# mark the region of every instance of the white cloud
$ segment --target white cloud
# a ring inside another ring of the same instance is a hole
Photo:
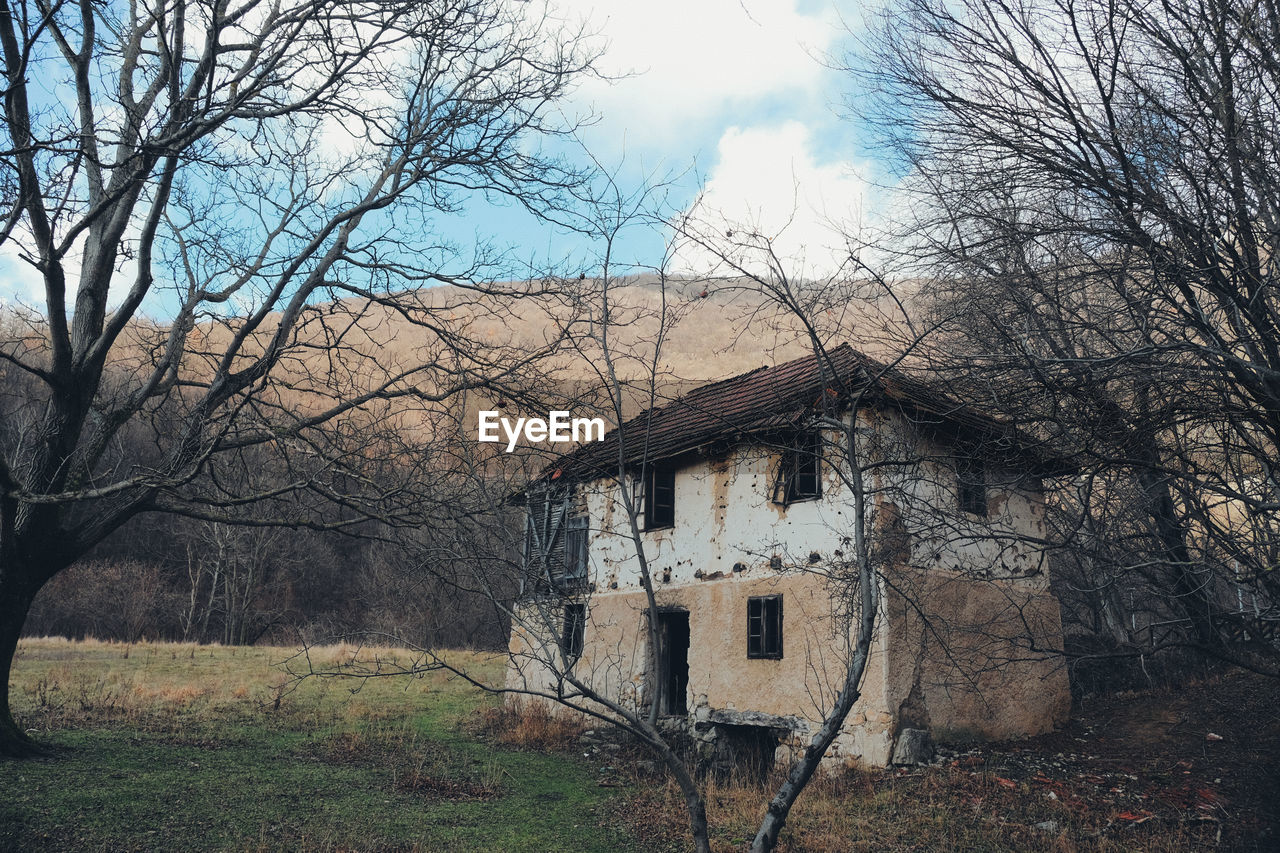
[[[847,234],[855,233],[874,200],[869,182],[870,165],[842,161],[821,163],[813,153],[809,128],[796,120],[777,126],[728,129],[719,141],[717,162],[706,180],[701,197],[687,213],[703,233],[719,236],[733,230],[741,241],[743,233],[757,233],[771,241],[775,253],[791,268],[789,273],[817,275],[834,270],[843,260]],[[687,272],[714,266],[712,255],[705,250],[685,245],[678,250],[674,266]]]
[[[42,306],[44,297],[44,284],[40,273],[29,263],[22,259],[20,248],[13,238],[0,243],[0,304],[7,302],[16,303],[28,306]]]
[[[25,257],[36,257],[35,240],[25,222],[20,222],[6,240],[0,244],[0,303],[18,304],[43,312],[47,311],[45,285],[41,273]],[[134,251],[122,251],[118,256],[107,296],[107,311],[113,310],[120,304],[137,275],[136,249],[140,226],[135,221],[126,226],[122,242]],[[84,258],[86,232],[81,232],[62,256],[61,263],[65,285],[66,309],[69,315],[74,311]]]
[[[584,87],[578,98],[594,104],[603,117],[603,134],[630,134],[629,143],[661,143],[688,130],[689,124],[713,120],[723,112],[778,95],[821,99],[819,82],[826,70],[815,57],[828,50],[843,31],[834,7],[826,5],[803,13],[792,3],[767,0],[653,0],[641,3],[592,0],[562,0],[562,10],[583,15],[609,44],[601,66],[607,74],[635,74],[616,83],[592,82]]]

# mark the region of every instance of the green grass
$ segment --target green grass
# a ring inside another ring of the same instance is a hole
[[[292,650],[156,644],[119,644],[42,639],[23,642],[15,665],[12,691],[18,720],[53,750],[47,758],[0,762],[0,851],[262,850],[347,851],[676,851],[688,849],[687,816],[675,783],[644,768],[638,747],[582,759],[575,728],[528,707],[520,714],[495,714],[495,700],[442,672],[362,681],[314,678],[292,683],[281,666]],[[778,853],[939,850],[1162,853],[1192,849],[1260,850],[1274,848],[1266,783],[1275,773],[1274,685],[1266,680],[1207,685],[1184,697],[1188,708],[1210,708],[1220,692],[1241,712],[1233,723],[1221,713],[1205,723],[1241,749],[1210,765],[1203,740],[1175,727],[1154,740],[1136,740],[1124,720],[1145,721],[1162,703],[1142,695],[1071,733],[1054,734],[1029,753],[1017,745],[991,748],[967,763],[921,771],[853,771],[815,778],[791,815]],[[750,784],[708,784],[707,799],[713,850],[724,853],[743,850],[784,771],[778,767],[768,791]],[[1165,793],[1215,787],[1235,774],[1265,794],[1257,804],[1234,789],[1226,807],[1165,803]],[[500,680],[505,658],[462,653],[456,659],[489,682]],[[313,649],[319,668],[330,669],[351,660],[351,648]],[[1099,755],[1054,769],[1061,752]],[[511,749],[511,743],[545,745],[546,751]],[[403,660],[407,652],[376,651]]]
[[[498,748],[471,733],[476,714],[493,700],[442,673],[367,681],[357,694],[344,679],[306,680],[290,692],[279,666],[288,649],[24,641],[14,668],[14,713],[54,751],[48,758],[6,763],[0,779],[0,848],[19,850],[256,850],[260,849],[537,851],[634,849],[608,817],[628,791],[598,787],[596,769],[567,756]],[[499,676],[503,660],[471,655],[469,665],[491,678]],[[325,652],[335,661],[347,652],[333,649]]]

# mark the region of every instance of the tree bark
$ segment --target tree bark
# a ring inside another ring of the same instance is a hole
[[[667,747],[663,756],[681,788],[689,818],[690,828],[696,853],[710,853],[709,832],[704,798],[695,780],[675,753]]]
[[[769,804],[750,849],[752,853],[769,853],[775,849],[781,832],[795,803],[810,781],[861,694],[859,688],[870,652],[870,631],[867,625],[874,624],[874,618],[863,621],[864,635],[859,636],[855,653],[847,671],[846,680],[835,703],[799,761],[793,765],[785,781]]]
[[[1162,549],[1162,553],[1172,577],[1172,598],[1186,615],[1191,624],[1196,641],[1206,650],[1220,648],[1223,640],[1214,625],[1210,598],[1206,593],[1204,580],[1196,576],[1191,554],[1187,545],[1185,525],[1179,517],[1170,490],[1168,480],[1153,468],[1140,471],[1139,481],[1148,501],[1148,510]]]
[[[13,566],[5,566],[4,572],[8,579],[0,583],[0,688],[3,692],[0,696],[0,757],[27,757],[43,753],[43,748],[22,729],[13,719],[10,702],[10,681],[12,665],[24,623],[39,586],[12,579],[15,574],[20,578],[26,573],[15,571]]]

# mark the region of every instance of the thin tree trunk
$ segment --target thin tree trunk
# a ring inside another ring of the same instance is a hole
[[[690,823],[690,828],[694,843],[694,848],[697,853],[710,853],[708,824],[704,800],[696,782],[677,757],[681,769],[675,774],[682,791]]]
[[[630,728],[666,766],[680,787],[689,819],[689,825],[696,853],[710,853],[709,830],[704,798],[696,780],[680,756],[665,739],[656,727],[637,715],[630,718]]]
[[[860,696],[860,686],[871,651],[874,630],[880,609],[879,580],[873,564],[867,533],[868,498],[863,465],[857,442],[857,433],[861,394],[853,397],[847,422],[843,430],[841,445],[848,471],[844,478],[852,497],[854,550],[857,569],[859,609],[857,630],[842,686],[831,708],[799,760],[793,764],[786,779],[770,802],[751,845],[751,853],[772,853],[794,805],[807,786]],[[820,366],[825,353],[819,340],[815,334],[812,341]]]
[[[858,687],[866,659],[859,650],[859,659],[851,666],[848,677],[835,706],[805,751],[804,755],[792,768],[786,780],[770,802],[751,847],[751,853],[767,853],[775,849],[781,832],[792,808],[818,768],[823,757],[838,734],[848,714],[861,695]]]
[[[767,853],[775,849],[780,834],[795,803],[819,767],[830,746],[834,742],[850,712],[860,697],[860,684],[870,655],[875,623],[879,607],[878,578],[871,571],[864,571],[861,581],[864,585],[861,596],[863,613],[859,620],[859,630],[844,682],[835,702],[800,759],[792,767],[787,778],[769,804],[751,846],[751,853]]]

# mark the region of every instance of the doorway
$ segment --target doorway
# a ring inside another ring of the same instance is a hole
[[[688,657],[690,641],[689,612],[672,610],[658,612],[657,623],[660,646],[659,657],[659,692],[660,712],[666,715],[679,716],[687,715],[687,699],[689,672]]]

